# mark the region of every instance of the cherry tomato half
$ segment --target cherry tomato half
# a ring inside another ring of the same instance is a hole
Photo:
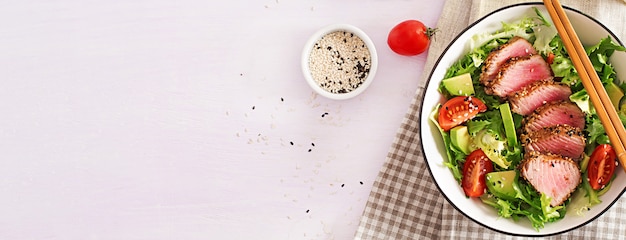
[[[417,20],[407,20],[400,23],[393,28],[391,30],[388,36],[388,44],[391,49],[398,54],[408,56],[416,55],[425,51],[428,47],[430,43],[430,37],[434,34],[435,30],[427,27],[421,22]]]
[[[466,158],[463,169],[462,187],[466,196],[471,197],[478,197],[485,193],[487,185],[486,184],[486,174],[493,171],[493,166],[492,162],[481,149],[477,149],[470,153]]]
[[[595,148],[590,158],[589,163],[587,170],[589,182],[591,186],[594,190],[598,190],[602,188],[607,185],[610,181],[613,175],[615,168],[617,164],[616,159],[616,154],[614,150],[611,145],[607,144],[601,144]]]
[[[447,131],[456,126],[457,126],[474,117],[479,113],[487,110],[487,107],[480,99],[469,96],[458,96],[450,99],[445,103],[443,105],[439,111],[438,122],[441,128],[445,131]]]

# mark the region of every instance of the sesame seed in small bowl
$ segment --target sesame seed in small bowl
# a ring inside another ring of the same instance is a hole
[[[353,25],[345,24],[333,24],[325,27],[317,31],[307,42],[303,50],[302,59],[302,68],[304,76],[309,85],[320,95],[332,99],[342,100],[351,98],[356,96],[363,92],[372,82],[376,71],[378,62],[377,55],[374,45],[370,38],[361,30]]]

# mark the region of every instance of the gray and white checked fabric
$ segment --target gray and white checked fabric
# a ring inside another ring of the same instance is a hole
[[[526,1],[514,0],[450,0],[445,3],[437,28],[439,29],[429,50],[429,56],[421,80],[421,84],[399,129],[383,166],[375,182],[354,239],[520,239],[517,237],[501,234],[485,228],[465,217],[450,205],[439,192],[433,182],[429,173],[421,150],[419,134],[419,120],[420,104],[426,80],[437,59],[452,39],[471,23],[490,12],[505,6]],[[626,196],[623,196],[610,210],[588,225],[561,235],[552,236],[546,239],[626,239]],[[562,4],[579,10],[597,19],[614,32],[622,41],[626,41],[626,4],[621,0],[561,0]]]

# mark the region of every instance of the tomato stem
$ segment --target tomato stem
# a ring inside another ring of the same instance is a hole
[[[426,34],[430,40],[435,34],[435,33],[439,31],[439,29],[437,28],[431,28],[427,27]]]

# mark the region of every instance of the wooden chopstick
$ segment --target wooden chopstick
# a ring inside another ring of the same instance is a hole
[[[558,0],[544,0],[544,3],[553,21],[558,32],[562,39],[567,52],[568,52],[576,70],[580,77],[584,87],[588,93],[595,109],[615,150],[621,166],[626,172],[626,150],[624,144],[626,141],[626,131],[605,89],[586,52],[574,30],[563,8]]]

